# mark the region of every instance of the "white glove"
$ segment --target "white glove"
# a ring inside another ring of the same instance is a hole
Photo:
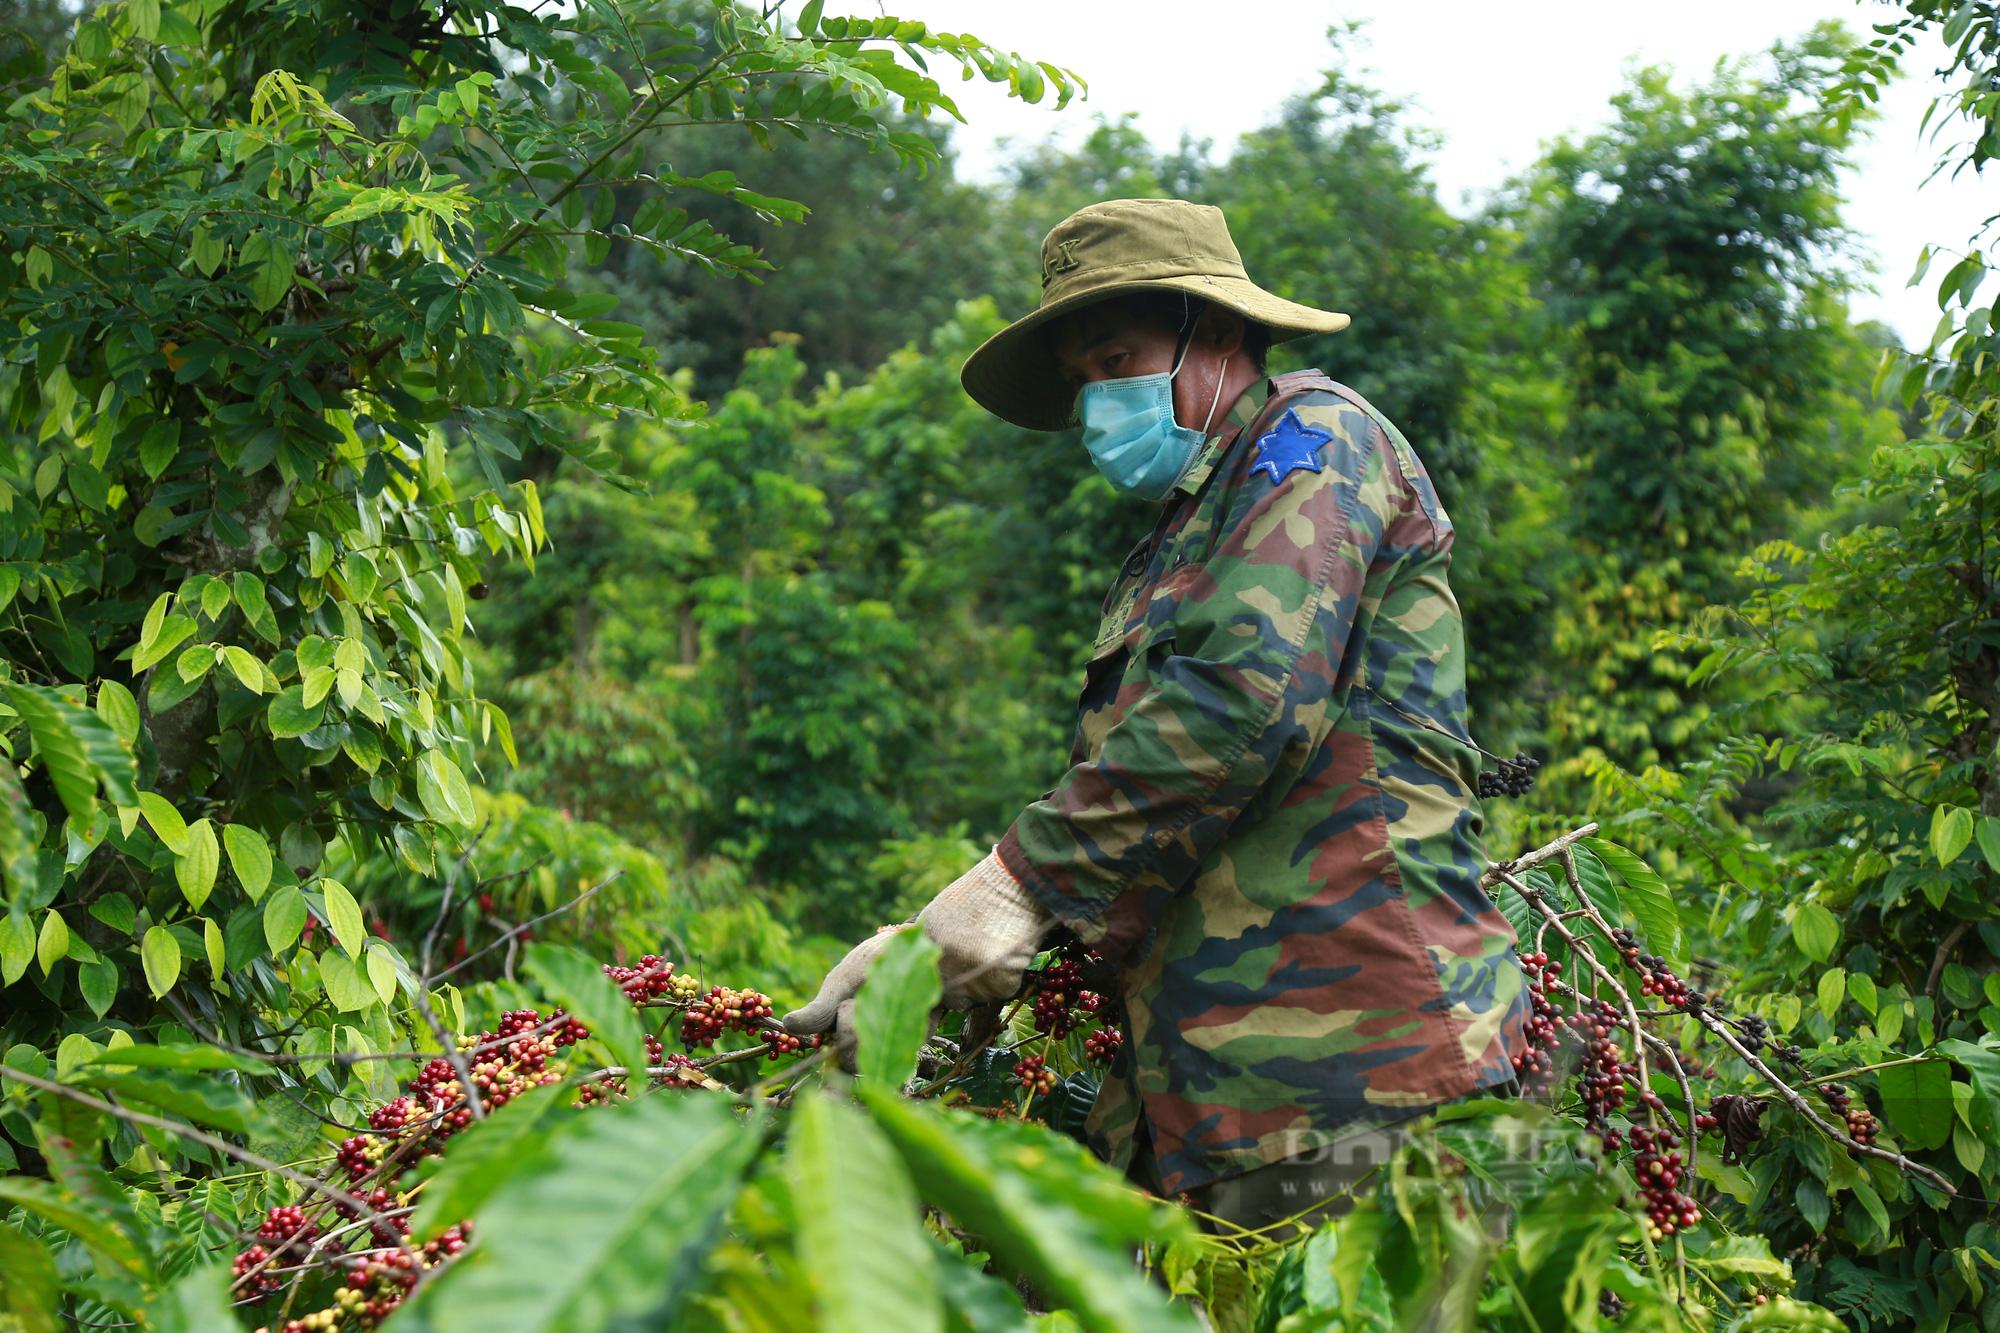
[[[1053,920],[992,853],[936,895],[913,922],[939,947],[944,1006],[954,1007],[1007,998],[1015,993],[1042,937]],[[911,928],[909,924],[880,932],[854,947],[829,972],[811,1003],[782,1017],[784,1028],[797,1035],[821,1033],[838,1024],[844,1040],[851,1025],[845,1019],[869,965],[894,933]]]

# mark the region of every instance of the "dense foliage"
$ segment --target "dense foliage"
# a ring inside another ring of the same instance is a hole
[[[2000,1328],[2000,650],[1987,496],[1999,501],[1990,232],[1922,256],[1942,313],[1930,346],[1904,351],[1845,316],[1838,170],[1882,83],[1941,37],[1940,118],[1972,131],[1952,164],[2000,156],[2000,28],[1988,6],[1909,0],[1865,42],[1829,25],[1688,85],[1638,70],[1600,132],[1560,142],[1477,216],[1447,209],[1425,173],[1432,138],[1355,72],[1356,33],[1334,31],[1325,81],[1223,155],[1102,121],[1077,150],[1028,149],[995,187],[952,178],[947,74],[1066,103],[1078,76],[917,22],[695,0],[599,0],[575,6],[316,0],[37,0],[0,36],[0,883],[0,1328],[700,1327],[1393,1329],[1436,1309],[1447,1328]],[[1049,223],[1097,197],[1175,193],[1223,205],[1251,272],[1290,297],[1355,313],[1350,331],[1280,351],[1361,388],[1417,442],[1456,517],[1479,739],[1545,761],[1537,791],[1489,806],[1490,879],[1537,985],[1529,1097],[1449,1108],[1345,1216],[1292,1241],[1237,1231],[1127,1188],[1071,1139],[1121,1038],[1114,982],[1085,950],[1056,948],[1011,1006],[933,1022],[936,965],[915,935],[886,950],[862,994],[857,1078],[770,1021],[859,932],[905,915],[968,865],[1058,772],[1097,599],[1149,515],[1117,501],[1066,436],[1024,435],[982,414],[956,385],[964,353],[1035,297],[1034,246]]]

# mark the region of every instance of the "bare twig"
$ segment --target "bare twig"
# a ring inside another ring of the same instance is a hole
[[[190,1125],[126,1108],[71,1087],[0,1064],[0,1078],[10,1079],[133,1123],[152,1127],[195,1141],[245,1164],[287,1180],[340,1205],[354,1210],[364,1218],[378,1221],[382,1218],[361,1199],[346,1191]]]
[[[1628,990],[1597,962],[1593,950],[1583,949],[1592,966],[1612,987],[1624,1009],[1634,1037],[1634,1056],[1642,1098],[1652,1093],[1644,1052],[1643,1031],[1636,1008]],[[1582,885],[1573,854],[1573,845],[1564,845],[1559,853],[1566,877],[1579,906],[1609,942],[1616,940],[1612,928],[1601,916]],[[1694,1129],[1691,1122],[1686,1131],[1691,1135]]]
[[[1894,1163],[1905,1171],[1922,1177],[1947,1194],[1956,1196],[1959,1192],[1938,1172],[1899,1154],[1860,1142],[1838,1129],[1816,1112],[1803,1095],[1791,1087],[1730,1031],[1726,1023],[1704,1008],[1694,1015],[1702,1025],[1715,1034],[1777,1091],[1794,1110],[1829,1137],[1845,1146],[1850,1152],[1870,1156]]]
[[[1960,920],[1938,945],[1924,987],[1924,993],[1935,999],[1941,976],[1951,954],[1958,942],[1974,924],[1971,918]]]
[[[500,946],[511,943],[523,932],[543,922],[573,910],[621,877],[623,870],[614,870],[607,878],[581,892],[577,897],[551,910],[512,927],[491,942],[440,972],[432,979],[433,983],[441,982]]]
[[[1544,846],[1511,860],[1491,864],[1481,877],[1482,887],[1564,854],[1574,843],[1594,835],[1600,826],[1593,821],[1567,832]]]

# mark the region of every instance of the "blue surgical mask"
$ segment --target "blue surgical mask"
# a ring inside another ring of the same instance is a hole
[[[1206,437],[1206,428],[1218,405],[1227,358],[1217,373],[1216,394],[1200,432],[1177,425],[1174,414],[1172,386],[1192,337],[1182,343],[1171,372],[1096,381],[1082,387],[1079,402],[1084,444],[1097,468],[1117,491],[1153,501],[1162,500],[1189,469]]]

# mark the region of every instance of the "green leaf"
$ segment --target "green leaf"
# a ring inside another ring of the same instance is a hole
[[[322,716],[323,706],[307,707],[303,701],[303,689],[301,685],[292,685],[279,693],[272,701],[267,710],[267,722],[273,736],[280,739],[296,738],[318,726]]]
[[[853,1020],[857,1044],[856,1067],[862,1077],[899,1090],[914,1074],[920,1049],[929,1032],[930,1016],[941,997],[938,947],[918,928],[896,931],[872,961],[856,998]]]
[[[131,754],[103,718],[50,688],[8,682],[5,697],[27,724],[43,767],[62,804],[71,816],[86,822],[96,811],[96,794],[100,784],[116,806],[136,805],[136,766]]]
[[[226,950],[225,943],[221,930],[212,919],[202,918],[204,951],[212,976],[217,979],[221,979],[225,973],[226,963]]]
[[[176,613],[166,617],[157,635],[149,639],[143,639],[135,650],[132,662],[132,671],[136,675],[154,666],[197,632],[196,621],[187,615]]]
[[[1791,923],[1794,940],[1804,955],[1813,961],[1826,962],[1831,958],[1840,936],[1840,923],[1827,908],[1817,902],[1807,901],[1799,905]]]
[[[273,954],[280,954],[296,943],[302,932],[307,916],[307,906],[299,888],[289,885],[284,885],[275,890],[265,902],[263,910],[263,926],[267,945]]]
[[[13,763],[0,763],[0,889],[8,906],[46,903],[51,895],[44,895],[41,888],[43,878],[39,844],[41,832],[37,815],[30,804]]]
[[[1620,845],[1601,838],[1587,839],[1588,846],[1618,878],[1621,888],[1620,901],[1631,913],[1651,952],[1656,952],[1681,964],[1685,964],[1686,956],[1678,908],[1667,884],[1642,858]]]
[[[26,971],[36,954],[37,932],[24,911],[11,910],[0,918],[0,985],[13,985]]]
[[[471,791],[462,773],[450,757],[437,750],[429,750],[419,757],[416,766],[416,779],[419,799],[428,816],[434,821],[470,827],[476,818]]]
[[[221,651],[223,658],[236,678],[253,693],[262,694],[264,690],[265,667],[259,659],[244,648],[233,644],[224,646]]]
[[[357,959],[367,934],[361,909],[349,890],[337,880],[326,878],[319,882],[326,911],[327,923],[341,947],[350,959]]]
[[[1984,1043],[1977,1045],[1957,1038],[1938,1042],[1937,1051],[1958,1063],[1968,1071],[1976,1095],[1974,1103],[1973,1128],[1984,1136],[1990,1136],[2000,1130],[2000,1051]],[[1989,1035],[1983,1042],[1991,1042],[1996,1039]]]
[[[157,1069],[145,1072],[122,1072],[110,1066],[124,1051],[103,1052],[94,1064],[84,1066],[72,1080],[114,1094],[118,1100],[137,1102],[160,1109],[171,1116],[238,1134],[249,1134],[258,1127],[255,1106],[238,1087],[214,1077],[212,1073]]]
[[[392,1002],[397,991],[398,973],[396,955],[387,942],[379,939],[370,939],[365,950],[365,970],[369,981],[381,1001],[386,1005]]]
[[[264,583],[253,573],[243,569],[232,576],[232,586],[235,599],[252,631],[260,637],[273,644],[280,642],[280,636],[269,606]]]
[[[110,959],[100,958],[99,960],[81,965],[78,974],[79,991],[95,1018],[102,1018],[116,997],[120,976],[117,966]]]
[[[328,998],[341,1012],[359,1012],[377,1003],[378,999],[372,984],[348,957],[332,949],[319,956],[321,978]]]
[[[924,1198],[981,1238],[1008,1271],[1024,1276],[1057,1304],[1072,1310],[1085,1327],[1110,1333],[1196,1329],[1185,1307],[1174,1305],[1129,1261],[1132,1247],[1187,1239],[1191,1231],[1188,1221],[1139,1194],[1074,1141],[1041,1128],[1012,1121],[994,1121],[903,1100],[894,1088],[863,1083],[856,1087],[878,1125],[893,1143]]]
[[[47,1181],[20,1176],[0,1176],[0,1201],[17,1205],[72,1234],[97,1256],[115,1269],[134,1275],[145,1273],[148,1267],[144,1258],[129,1236],[107,1217],[83,1201],[71,1197]]]
[[[175,661],[175,672],[182,681],[189,683],[197,682],[213,668],[216,660],[216,649],[210,644],[194,644],[181,652]]]
[[[226,247],[213,227],[205,219],[194,227],[190,239],[190,255],[202,275],[212,277],[226,255]]]
[[[1989,867],[1996,871],[2000,871],[2000,818],[1989,816],[1981,816],[1976,827],[1976,837],[1981,852]]]
[[[44,976],[50,975],[56,963],[62,960],[68,953],[70,941],[70,932],[64,918],[52,908],[45,913],[37,944],[37,960]]]
[[[1876,1011],[1879,999],[1876,984],[1867,974],[1857,972],[1849,975],[1847,979],[1847,988],[1850,996],[1866,1011],[1872,1016]]]
[[[91,916],[122,935],[129,935],[133,930],[136,920],[136,909],[130,898],[121,893],[111,893],[92,901],[89,910]]]
[[[220,852],[213,824],[206,817],[187,827],[186,852],[175,860],[175,876],[184,896],[194,909],[199,910],[213,889],[220,866]]]
[[[1788,1283],[1791,1277],[1790,1265],[1772,1254],[1768,1239],[1759,1235],[1717,1236],[1699,1255],[1690,1255],[1688,1262],[1705,1272],[1718,1273],[1746,1274],[1757,1278]]]
[[[716,1097],[651,1097],[566,1118],[531,1168],[500,1187],[476,1214],[478,1243],[397,1313],[405,1333],[506,1330],[590,1333],[612,1326],[656,1326],[678,1305],[701,1271],[692,1258],[706,1253],[762,1139],[758,1126],[741,1122],[727,1100]]]
[[[1941,865],[1949,865],[1970,844],[1974,830],[1974,819],[1971,810],[1956,806],[1940,806],[1934,810],[1929,837],[1930,848]]]
[[[228,824],[223,827],[222,839],[231,867],[252,902],[259,900],[270,882],[273,866],[272,855],[267,840],[256,829],[240,824]]]
[[[526,949],[526,969],[543,991],[584,1024],[613,1054],[617,1062],[630,1069],[647,1066],[644,1032],[629,998],[603,973],[601,964],[570,947],[537,941]]]
[[[101,1051],[100,1045],[82,1033],[72,1032],[62,1038],[57,1048],[55,1065],[58,1079],[66,1079],[73,1070],[86,1063]]]
[[[128,748],[137,742],[141,718],[137,702],[130,690],[118,681],[106,679],[99,682],[96,710],[98,714]]]
[[[1843,969],[1834,968],[1822,973],[1816,988],[1818,1006],[1825,1017],[1831,1020],[1846,996],[1846,975]]]
[[[943,1328],[943,1312],[920,1219],[923,1215],[914,1187],[894,1149],[865,1115],[823,1091],[802,1098],[791,1114],[786,1164],[797,1219],[799,1251],[816,1296],[813,1327],[852,1333],[932,1333]]]
[[[268,1066],[254,1059],[215,1046],[164,1044],[160,1045],[133,1045],[96,1053],[88,1063],[118,1067],[145,1068],[197,1071],[232,1070],[247,1072],[263,1072]]]
[[[1954,1114],[1949,1066],[1942,1061],[1929,1061],[1924,1063],[1892,1066],[1874,1072],[1885,1119],[1906,1148],[1929,1149],[1943,1147],[1949,1137]]]
[[[188,852],[188,827],[175,807],[163,797],[150,791],[143,791],[138,794],[138,805],[148,824],[164,846],[178,857]]]
[[[251,233],[239,249],[238,269],[248,269],[248,286],[253,300],[259,312],[267,312],[282,301],[293,285],[294,256],[268,229]]]
[[[218,1263],[197,1268],[176,1280],[146,1311],[151,1326],[160,1333],[206,1333],[240,1326],[231,1298],[229,1267]]]
[[[141,953],[142,963],[151,995],[157,999],[171,990],[180,973],[181,953],[177,942],[164,926],[154,925],[147,930],[142,942]]]
[[[203,616],[212,621],[219,620],[229,607],[231,599],[229,585],[221,579],[211,579],[203,586],[200,600]]]
[[[1866,1174],[1857,1174],[1852,1183],[1852,1191],[1874,1223],[1880,1236],[1887,1238],[1893,1234],[1889,1215],[1879,1195]]]
[[[56,1312],[60,1309],[59,1281],[53,1257],[49,1249],[41,1240],[30,1237],[12,1224],[0,1222],[0,1270],[5,1276],[0,1282],[0,1310],[10,1315],[20,1333],[57,1333]]]
[[[410,1221],[414,1233],[426,1235],[473,1214],[495,1193],[517,1175],[539,1167],[549,1151],[552,1125],[561,1123],[567,1099],[562,1088],[544,1085],[508,1102],[492,1114],[452,1137],[450,1154],[427,1159],[418,1171],[426,1183]]]

